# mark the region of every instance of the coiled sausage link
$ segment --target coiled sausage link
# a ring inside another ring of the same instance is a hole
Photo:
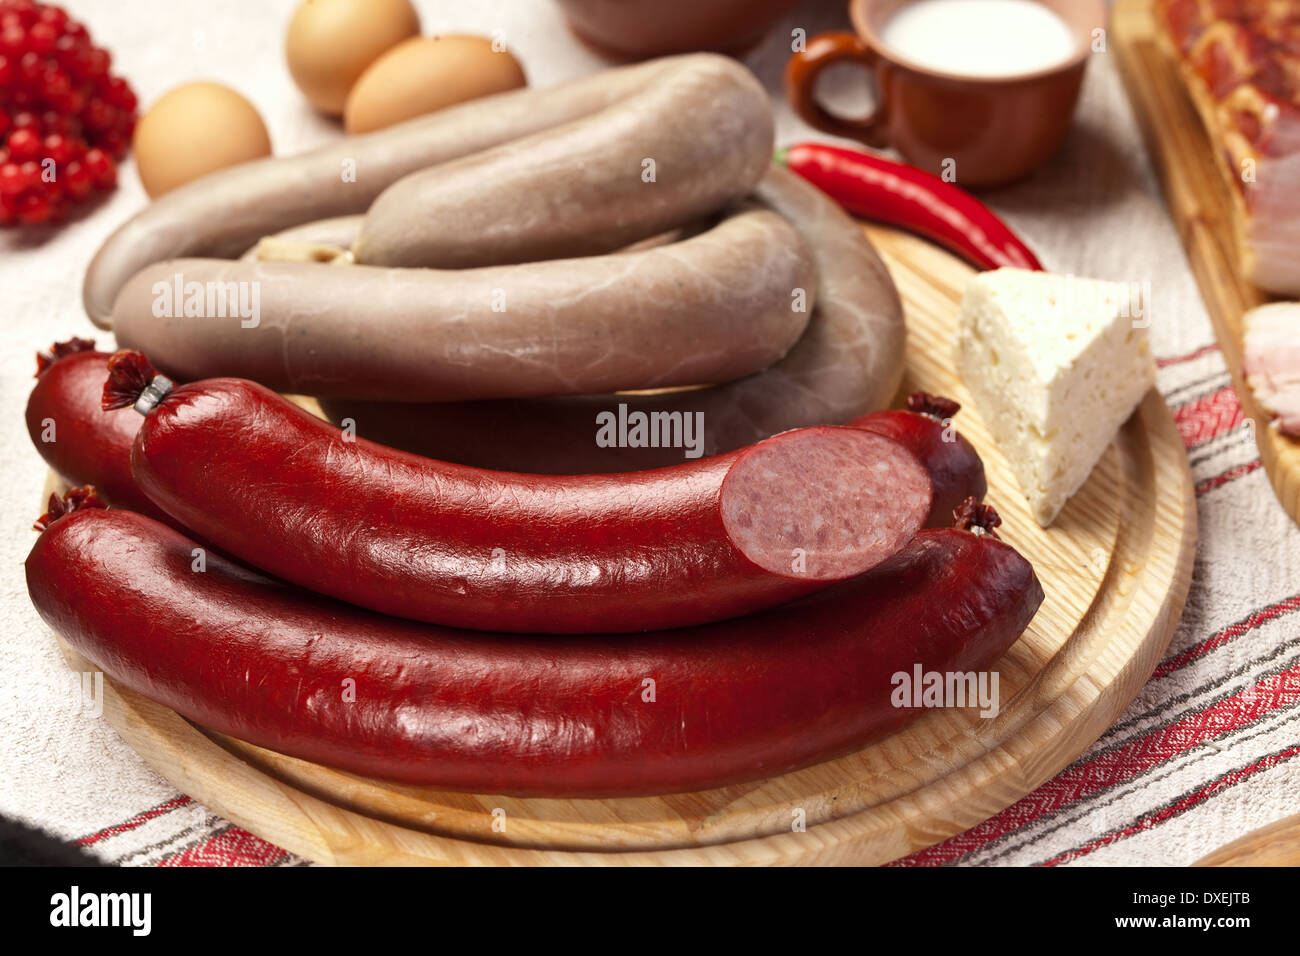
[[[236,258],[261,237],[317,219],[367,211],[382,192],[406,175],[487,150],[497,181],[486,182],[438,211],[438,219],[425,228],[464,239],[467,227],[497,224],[473,240],[490,243],[503,227],[520,237],[547,236],[548,222],[512,220],[520,203],[544,207],[548,196],[566,197],[576,170],[583,168],[584,181],[614,183],[646,214],[631,231],[657,223],[684,223],[745,196],[763,174],[773,154],[773,124],[767,95],[755,78],[738,62],[712,54],[689,54],[601,72],[550,89],[512,91],[442,110],[375,133],[346,139],[298,156],[254,161],[205,176],[158,199],[113,233],[99,250],[87,271],[82,294],[87,313],[98,326],[108,328],[114,302],[125,282],[141,268],[164,259],[199,256]],[[493,149],[574,123],[590,131],[583,150],[539,168],[526,148]],[[626,136],[648,102],[658,103],[668,90],[674,114],[655,155],[627,155],[639,142]],[[629,232],[615,205],[584,210],[582,221],[597,244],[614,249]],[[642,182],[642,158],[657,160],[657,183]],[[718,129],[732,130],[735,138],[716,138]],[[554,245],[549,255],[564,255],[566,246]]]
[[[880,257],[857,224],[814,187],[783,168],[772,167],[754,197],[789,220],[806,238],[817,268],[817,303],[805,332],[783,360],[751,376],[706,388],[665,394],[612,394],[533,400],[509,400],[420,405],[340,400],[321,401],[326,415],[334,421],[354,420],[358,433],[379,442],[434,458],[486,468],[552,474],[634,471],[682,462],[681,448],[645,446],[600,447],[592,439],[598,414],[625,412],[628,418],[658,414],[703,415],[705,455],[715,455],[746,446],[783,431],[812,425],[844,423],[890,403],[901,383],[904,366],[905,326],[900,298]]]
[[[681,242],[623,254],[458,270],[400,269],[318,263],[201,259],[168,260],[147,267],[128,280],[114,307],[113,326],[120,348],[139,349],[172,378],[190,380],[227,375],[252,379],[276,390],[325,397],[421,402],[558,395],[695,385],[733,380],[778,362],[798,340],[815,305],[816,275],[810,251],[798,230],[769,208],[737,208],[710,229]],[[232,308],[235,290],[204,302],[202,289],[257,290],[257,299]],[[198,302],[182,304],[186,289],[198,290]],[[157,310],[160,292],[173,307]]]

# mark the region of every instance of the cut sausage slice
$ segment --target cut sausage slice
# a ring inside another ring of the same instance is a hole
[[[862,441],[852,429],[823,427],[788,432],[741,452],[725,474],[719,496],[721,517],[727,536],[745,557],[773,575],[790,576],[795,564],[798,574],[814,581],[839,581],[859,574],[900,549],[900,539],[918,515],[927,515],[931,505],[930,481],[921,482],[912,462],[897,455],[891,441]]]

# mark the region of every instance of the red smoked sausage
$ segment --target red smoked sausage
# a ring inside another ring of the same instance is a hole
[[[667,468],[616,475],[542,476],[488,471],[426,459],[348,436],[258,384],[238,379],[212,379],[171,390],[147,416],[134,444],[131,467],[141,489],[170,515],[227,553],[306,588],[384,613],[459,627],[530,633],[629,632],[695,625],[770,607],[862,573],[898,551],[922,525],[931,508],[931,483],[919,460],[897,441],[865,430],[828,426],[788,432],[733,453]],[[134,403],[155,374],[142,355],[121,351],[111,360],[105,407]]]
[[[192,541],[161,524],[130,512],[86,510],[53,520],[25,562],[29,593],[43,619],[84,655],[123,684],[207,727],[284,753],[372,777],[473,792],[570,797],[621,796],[690,791],[777,775],[855,750],[915,719],[920,709],[890,703],[896,674],[969,672],[989,669],[1027,627],[1043,597],[1032,567],[1013,548],[989,535],[954,529],[923,530],[897,555],[872,571],[795,603],[732,621],[639,637],[543,637],[474,633],[383,617],[278,583],[209,554],[204,572],[192,571]],[[991,510],[978,505],[971,520],[993,526]]]
[[[953,400],[918,391],[908,397],[908,410],[887,410],[870,413],[848,423],[848,427],[864,428],[897,440],[916,455],[928,472],[933,486],[933,501],[926,527],[947,527],[951,525],[956,509],[969,497],[981,501],[987,492],[987,483],[982,461],[972,445],[952,427],[952,420],[961,406]]]
[[[75,338],[54,345],[49,352],[37,355],[37,380],[24,413],[31,440],[43,459],[63,478],[73,485],[93,484],[109,503],[160,518],[165,514],[138,489],[130,470],[130,448],[143,420],[129,408],[104,413],[100,405],[109,354],[94,351],[93,340]]]

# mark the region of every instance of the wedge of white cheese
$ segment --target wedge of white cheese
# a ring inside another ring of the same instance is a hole
[[[969,282],[962,305],[956,367],[980,414],[1012,468],[1035,518],[1043,527],[1051,524],[1069,498],[1080,488],[1114,436],[1155,381],[1146,330],[1148,307],[1138,286],[1014,269],[1002,269],[977,275]]]

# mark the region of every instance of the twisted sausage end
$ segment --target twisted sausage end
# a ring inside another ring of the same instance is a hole
[[[60,360],[70,355],[94,350],[95,346],[94,340],[77,337],[73,337],[67,341],[54,343],[48,352],[37,352],[36,357],[37,367],[35,377],[39,377],[50,367]]]
[[[62,498],[56,493],[51,494],[46,512],[37,519],[33,526],[34,531],[42,532],[57,519],[80,510],[103,509],[107,507],[98,496],[95,488],[89,485],[69,489]]]
[[[985,535],[998,538],[994,530],[1003,522],[993,506],[980,503],[974,496],[965,499],[953,513],[954,527],[960,530],[968,531],[977,535]]]
[[[951,418],[961,409],[960,403],[948,398],[917,390],[908,396],[907,407],[910,411],[927,416],[939,421]]]
[[[103,410],[108,411],[133,406],[149,386],[157,374],[155,369],[143,353],[133,350],[121,350],[112,355],[107,364],[109,377],[105,384],[101,404]]]

